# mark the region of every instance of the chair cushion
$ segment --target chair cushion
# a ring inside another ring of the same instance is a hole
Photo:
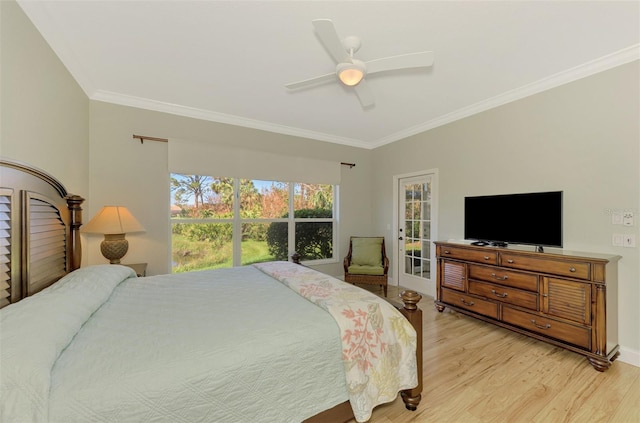
[[[384,269],[382,266],[352,265],[348,267],[348,273],[356,275],[384,275]]]
[[[382,244],[383,238],[352,238],[351,242],[352,244],[352,251],[351,264],[362,266],[382,266]]]

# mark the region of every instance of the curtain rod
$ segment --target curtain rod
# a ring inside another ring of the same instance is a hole
[[[164,142],[168,142],[168,139],[164,138],[153,137],[134,134],[133,135],[133,139],[139,139],[142,145],[144,142],[144,140],[151,141]],[[357,165],[354,163],[341,162],[340,164],[344,166],[349,166],[351,169]]]
[[[145,143],[144,142],[144,140],[151,141],[164,142],[168,142],[168,139],[164,138],[152,137],[140,135],[133,134],[133,139],[140,139],[141,144]]]

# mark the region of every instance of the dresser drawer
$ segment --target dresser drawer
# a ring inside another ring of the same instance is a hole
[[[498,304],[496,303],[473,297],[457,292],[448,290],[443,288],[442,291],[442,301],[457,307],[461,308],[496,319],[498,318]]]
[[[536,333],[563,341],[586,349],[590,349],[591,339],[591,329],[562,322],[535,314],[513,309],[504,305],[502,313],[502,321],[515,325]]]
[[[470,265],[469,268],[469,278],[472,279],[497,283],[521,289],[537,292],[538,290],[538,276],[534,274],[523,273],[506,270],[501,268]]]
[[[534,293],[515,289],[499,285],[486,283],[485,282],[469,281],[469,293],[472,294],[484,297],[491,300],[497,300],[503,303],[506,303],[530,309],[535,311],[538,310],[538,295]]]
[[[444,245],[442,246],[438,246],[437,254],[441,257],[483,263],[496,265],[498,260],[496,251],[485,251],[468,249]]]
[[[506,267],[547,273],[581,279],[589,280],[591,276],[591,266],[589,262],[553,259],[539,258],[507,253],[501,253],[500,258],[500,265]]]

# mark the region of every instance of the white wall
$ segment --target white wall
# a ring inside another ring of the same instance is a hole
[[[564,190],[564,247],[569,250],[616,254],[623,256],[619,263],[619,340],[626,360],[640,366],[640,332],[637,325],[640,320],[640,271],[639,248],[612,247],[612,233],[633,233],[639,242],[640,210],[638,206],[640,199],[640,110],[639,63],[634,62],[426,132],[377,149],[373,151],[374,184],[382,189],[373,199],[374,207],[373,226],[382,232],[392,222],[392,181],[394,175],[435,168],[439,170],[439,208],[438,237],[442,239],[463,239],[463,200],[464,196],[554,190]],[[612,226],[610,210],[632,210],[636,216],[635,227]]]
[[[341,260],[346,253],[349,235],[358,234],[367,235],[371,226],[371,152],[367,150],[194,119],[100,102],[91,101],[90,190],[87,203],[87,218],[92,217],[104,204],[126,205],[146,229],[144,234],[126,235],[131,245],[123,263],[149,262],[148,274],[158,274],[170,271],[169,190],[167,143],[146,141],[142,144],[132,138],[132,134],[208,142],[217,145],[251,149],[284,155],[356,163],[355,168],[343,167],[339,195],[339,230],[338,263],[318,266],[319,270],[338,276],[343,274]],[[87,236],[85,247],[89,255],[87,263],[92,264],[106,262],[99,252],[100,236]],[[213,167],[210,174],[217,175]]]
[[[1,92],[0,113],[0,156],[27,163],[46,171],[59,179],[70,193],[84,196],[88,193],[89,101],[87,97],[15,1],[4,1],[0,2],[0,88]]]

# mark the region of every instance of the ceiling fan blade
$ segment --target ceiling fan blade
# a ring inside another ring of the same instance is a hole
[[[429,67],[433,65],[434,59],[434,55],[432,51],[412,53],[377,59],[366,62],[367,74],[401,69],[423,67]]]
[[[318,36],[323,45],[336,63],[350,62],[349,56],[340,39],[331,20],[327,19],[318,19],[312,21]]]
[[[374,105],[374,99],[373,94],[369,86],[366,81],[367,80],[363,80],[355,86],[354,85],[354,89],[356,93],[363,108],[364,108]]]
[[[285,87],[291,90],[317,85],[328,81],[332,81],[336,79],[335,71],[331,73],[320,76],[304,80],[291,83],[285,85]]]

